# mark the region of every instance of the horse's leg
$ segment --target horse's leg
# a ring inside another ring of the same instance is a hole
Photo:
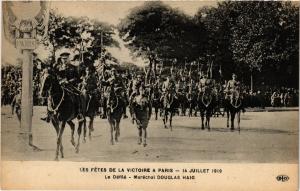
[[[167,120],[167,111],[166,110],[162,111],[164,112],[163,117],[164,128],[167,128],[167,124],[166,126]]]
[[[111,130],[111,144],[114,145],[113,132],[114,134],[114,122],[113,121],[109,121],[110,126]]]
[[[229,109],[226,109],[227,117],[227,128],[229,128],[229,123],[230,113]],[[225,111],[224,110],[224,112],[225,112]]]
[[[234,128],[234,123],[235,115],[235,111],[230,112],[231,114],[231,129],[233,132]]]
[[[91,114],[91,116],[89,116],[90,120],[89,125],[89,132],[93,132],[94,130],[93,124],[94,114]]]
[[[89,128],[89,139],[91,140],[92,139],[91,132],[94,131],[93,125],[94,117],[95,116],[91,116],[90,119],[90,121],[89,126],[92,128]]]
[[[205,129],[204,126],[205,128],[204,123],[204,111],[200,109],[201,120],[202,124],[201,125],[201,129],[204,130]]]
[[[142,129],[144,130],[144,141],[143,146],[146,147],[147,145],[146,138],[147,140],[147,131],[146,127]]]
[[[238,129],[240,133],[240,117],[241,111],[238,111],[237,113],[237,117]]]
[[[212,110],[210,109],[208,109],[206,113],[206,117],[207,125],[208,130],[210,131],[210,118],[212,115]]]
[[[71,142],[74,147],[75,147],[74,134],[75,129],[75,125],[72,121],[68,121],[67,124],[70,126],[71,130]]]
[[[115,141],[118,142],[119,132],[119,127],[120,121],[116,121],[115,126],[116,127],[115,130]]]
[[[140,126],[138,126],[138,135],[139,133],[138,144],[140,145],[142,142],[142,127]]]
[[[51,120],[53,127],[54,125],[55,130],[57,134],[58,137],[59,133],[59,124],[58,120],[53,119]]]
[[[59,129],[57,139],[57,144],[56,153],[55,160],[58,160],[59,151],[61,152],[62,158],[63,156],[63,150],[61,150],[62,143],[61,145],[62,140],[62,136],[66,122],[62,122],[61,127]]]
[[[173,112],[172,110],[170,113],[169,125],[170,123],[170,129],[172,132],[172,118],[174,113]]]
[[[155,120],[159,119],[158,118],[158,108],[159,107],[155,106]]]
[[[83,141],[84,144],[86,141],[86,133],[87,129],[86,124],[86,119],[84,119],[83,124],[84,127],[83,128],[84,132]]]
[[[78,138],[76,148],[75,147],[76,153],[79,153],[80,142],[80,138],[82,129],[82,124],[83,126],[85,122],[79,122],[78,129],[77,128]]]

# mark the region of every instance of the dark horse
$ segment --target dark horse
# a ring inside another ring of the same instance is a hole
[[[97,114],[97,113],[99,106],[99,99],[97,95],[99,95],[97,89],[93,92],[89,94],[84,94],[85,100],[86,100],[85,107],[84,115],[90,119],[88,129],[89,127],[89,137],[91,140],[91,133],[94,129],[93,124],[94,119]],[[86,139],[86,122],[85,120],[84,127],[84,142]]]
[[[227,114],[227,127],[229,127],[229,113],[230,115],[231,127],[231,131],[234,131],[235,127],[234,128],[234,123],[235,115],[237,118],[238,129],[240,132],[240,116],[241,112],[244,108],[244,103],[243,98],[238,92],[237,95],[230,99],[230,97],[226,96],[224,102],[224,110]]]
[[[198,107],[200,111],[202,125],[201,123],[201,129],[204,130],[206,126],[209,131],[210,129],[210,119],[212,116],[215,105],[215,96],[212,90],[207,89],[203,92],[199,92],[197,98]],[[206,120],[204,125],[204,115]]]
[[[176,110],[179,106],[178,102],[178,98],[176,97],[175,92],[173,93],[169,91],[170,92],[166,92],[166,93],[163,97],[163,117],[164,127],[167,128],[168,128],[166,124],[168,120],[168,114],[170,114],[169,121],[170,129],[172,132],[172,119]]]
[[[197,91],[193,90],[195,91],[189,91],[187,95],[187,103],[189,110],[188,116],[191,117],[193,116],[192,112],[194,111],[192,110],[196,110],[194,112],[194,116],[198,115],[197,114]]]
[[[154,107],[155,113],[155,120],[159,119],[158,118],[158,114],[160,108],[161,110],[162,104],[162,103],[160,99],[161,97],[161,93],[158,87],[154,87],[152,90],[152,107]]]
[[[114,88],[111,88],[109,92],[109,95],[107,107],[107,118],[110,125],[111,133],[111,144],[114,145],[114,138],[116,142],[118,142],[118,138],[120,135],[120,123],[122,116],[124,113],[125,112],[124,109],[125,104],[126,104],[122,98],[121,99],[120,93],[117,92],[121,90],[119,89],[114,90]],[[115,135],[114,137],[114,133],[115,131]]]
[[[83,123],[83,121],[79,122],[78,129],[77,128],[78,134],[78,139],[76,147],[75,145],[74,136],[75,124],[71,121],[78,116],[78,110],[79,104],[75,96],[79,96],[72,92],[73,91],[68,90],[60,85],[58,79],[53,75],[49,74],[49,75],[44,76],[42,83],[41,92],[41,96],[44,97],[48,92],[48,109],[51,121],[56,131],[57,135],[57,144],[55,160],[58,160],[59,150],[63,159],[64,157],[62,141],[62,137],[66,123],[68,123],[71,128],[72,134],[71,138],[71,142],[75,148],[77,153],[79,152],[80,138]]]

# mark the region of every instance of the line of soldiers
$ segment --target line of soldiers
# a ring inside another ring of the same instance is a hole
[[[207,93],[217,94],[221,91],[225,92],[227,98],[232,100],[235,96],[239,96],[240,88],[240,84],[236,79],[237,75],[233,74],[232,79],[226,84],[218,84],[212,79],[208,78],[208,76],[202,72],[197,83],[191,76],[181,75],[175,83],[175,78],[167,75],[164,81],[160,75],[154,79],[147,80],[145,74],[132,74],[120,75],[115,68],[108,68],[104,65],[98,70],[93,66],[81,67],[81,69],[77,66],[73,65],[70,59],[70,54],[64,51],[52,69],[54,73],[58,78],[61,84],[70,91],[77,95],[77,102],[80,103],[78,107],[79,113],[78,119],[83,121],[83,113],[85,98],[92,95],[101,98],[102,102],[101,104],[103,108],[102,115],[104,119],[106,116],[106,108],[110,108],[111,101],[110,100],[109,92],[114,91],[114,93],[126,103],[124,107],[124,118],[127,118],[126,110],[126,106],[131,105],[136,95],[140,95],[139,88],[143,86],[149,89],[149,93],[151,88],[157,88],[161,96],[159,100],[165,104],[171,103],[166,94],[171,93],[177,98],[178,95],[191,95],[196,92],[200,92],[200,94]],[[45,68],[42,75],[47,74],[50,68]],[[49,118],[48,116],[41,119],[49,122]],[[148,99],[153,99],[150,95]]]

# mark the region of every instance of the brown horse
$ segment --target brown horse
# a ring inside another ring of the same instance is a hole
[[[124,107],[125,103],[119,94],[116,92],[120,90],[114,90],[113,87],[110,91],[108,100],[107,109],[107,118],[110,125],[111,133],[111,144],[114,145],[114,141],[118,142],[118,139],[120,135],[120,123],[122,116],[124,112]],[[114,137],[114,133],[115,131],[115,135]]]
[[[56,131],[57,135],[57,144],[55,160],[58,160],[59,152],[60,152],[62,158],[64,158],[63,148],[62,141],[62,137],[66,123],[70,125],[72,133],[71,139],[71,143],[75,146],[76,153],[78,153],[80,144],[80,138],[83,122],[84,121],[80,121],[77,130],[78,134],[78,138],[76,146],[75,145],[74,136],[75,124],[71,121],[78,116],[78,109],[79,105],[78,100],[75,96],[79,96],[69,90],[68,90],[60,85],[58,79],[53,75],[49,74],[44,77],[42,82],[41,91],[41,96],[44,97],[48,93],[48,109],[51,121]]]

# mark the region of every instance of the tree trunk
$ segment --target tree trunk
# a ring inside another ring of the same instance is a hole
[[[155,60],[154,62],[154,77],[156,80],[157,68],[157,64]]]

